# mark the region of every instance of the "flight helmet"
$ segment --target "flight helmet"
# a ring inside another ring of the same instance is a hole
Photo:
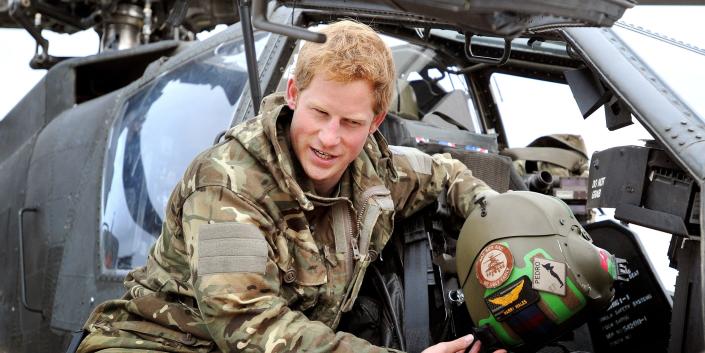
[[[476,327],[489,332],[505,348],[519,351],[533,349],[542,346],[586,321],[588,312],[597,312],[609,304],[614,295],[613,282],[624,274],[623,261],[604,250],[595,246],[568,206],[558,198],[527,191],[510,192],[481,199],[462,227],[457,243],[456,256],[457,271],[466,306]]]
[[[580,135],[570,134],[553,134],[551,135],[541,136],[527,145],[529,147],[553,147],[571,150],[579,154],[586,159],[588,159],[587,151],[584,140]]]

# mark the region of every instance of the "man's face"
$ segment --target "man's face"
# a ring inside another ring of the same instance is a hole
[[[313,181],[317,194],[328,195],[336,185],[351,162],[359,155],[369,134],[375,131],[384,118],[385,112],[375,115],[372,108],[374,101],[372,87],[368,82],[362,80],[345,83],[329,80],[322,75],[315,75],[306,89],[299,91],[290,77],[287,86],[287,103],[294,113],[290,129],[290,138],[295,154],[308,177]]]

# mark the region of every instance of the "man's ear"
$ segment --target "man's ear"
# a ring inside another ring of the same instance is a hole
[[[286,100],[288,107],[292,110],[296,109],[296,104],[298,97],[298,89],[296,86],[295,81],[293,76],[292,76],[288,79],[287,83],[286,96]]]
[[[383,111],[373,117],[372,123],[370,127],[370,133],[372,133],[376,131],[384,120],[386,116],[386,111]]]

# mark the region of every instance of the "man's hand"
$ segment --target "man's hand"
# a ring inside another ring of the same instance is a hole
[[[424,350],[422,353],[464,353],[465,349],[471,345],[474,340],[474,336],[470,334],[452,341],[439,343]],[[469,353],[479,353],[481,346],[481,342],[478,341],[472,348]],[[507,353],[507,350],[501,349],[494,352],[495,353]]]

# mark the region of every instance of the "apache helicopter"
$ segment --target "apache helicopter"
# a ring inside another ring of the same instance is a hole
[[[97,303],[123,295],[122,279],[128,271],[145,263],[149,248],[159,233],[169,193],[195,154],[221,139],[224,130],[257,114],[260,97],[282,89],[300,40],[321,41],[326,39],[306,28],[348,17],[365,22],[396,43],[392,47],[399,76],[397,94],[382,130],[391,143],[432,151],[451,151],[498,191],[532,188],[564,199],[583,220],[593,242],[630,262],[630,283],[619,288],[609,309],[563,339],[565,348],[598,352],[643,351],[698,352],[705,348],[703,282],[705,245],[700,242],[705,211],[700,193],[705,177],[705,112],[697,110],[651,68],[611,27],[633,3],[627,0],[553,1],[348,1],[185,1],[67,1],[23,0],[0,2],[0,27],[24,27],[37,41],[37,52],[29,65],[49,72],[0,123],[0,189],[4,196],[0,209],[0,227],[5,245],[0,251],[7,278],[0,287],[0,352],[62,351]],[[527,170],[526,184],[513,168],[511,157],[523,159],[510,148],[506,132],[511,129],[498,108],[500,99],[491,86],[496,73],[568,85],[584,118],[603,106],[605,124],[611,132],[638,121],[654,138],[643,147],[621,146],[597,152],[590,159],[589,177],[557,177]],[[429,234],[425,247],[430,256],[417,265],[427,269],[423,277],[421,300],[405,301],[405,315],[420,318],[428,334],[419,342],[438,342],[464,333],[468,314],[450,298],[454,279],[436,259],[445,255],[433,241],[449,229],[432,220],[444,211],[441,202],[417,223],[398,227],[403,232],[420,228]],[[629,223],[670,233],[669,260],[679,273],[674,293],[665,292]],[[93,27],[101,36],[101,53],[83,58],[52,58],[41,29],[70,33]],[[615,208],[615,220],[589,222],[589,208]],[[194,41],[194,34],[219,24],[233,24],[227,29],[203,41]],[[396,322],[397,342],[410,338]],[[683,48],[702,55],[698,48]]]

